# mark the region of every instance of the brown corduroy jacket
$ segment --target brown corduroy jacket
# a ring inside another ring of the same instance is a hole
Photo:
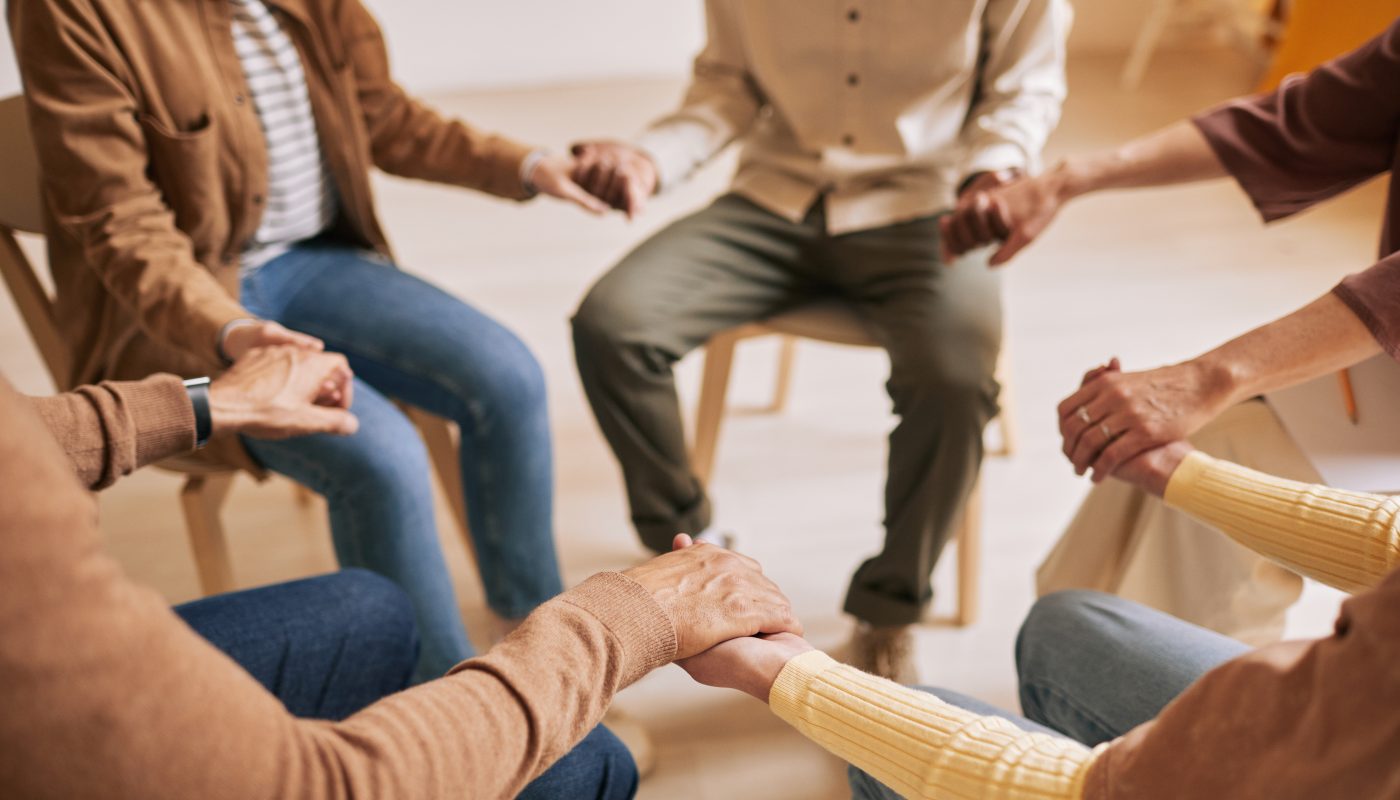
[[[267,188],[266,146],[233,42],[228,0],[9,0],[8,14],[42,171],[49,253],[61,330],[73,353],[68,386],[168,372],[193,377],[221,370],[217,336],[227,322],[251,315],[238,304],[239,254],[259,225]],[[319,136],[341,199],[339,234],[388,256],[389,247],[375,213],[369,175],[372,166],[396,175],[458,185],[513,199],[526,198],[519,171],[530,147],[440,116],[404,92],[392,79],[381,31],[359,0],[266,0],[300,52]],[[208,453],[217,460],[251,467],[235,439],[212,445]]]

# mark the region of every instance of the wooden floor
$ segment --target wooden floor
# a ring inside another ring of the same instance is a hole
[[[1381,195],[1376,185],[1266,233],[1236,187],[1221,185],[1099,197],[1081,202],[1007,274],[1021,450],[1015,458],[986,464],[983,620],[971,630],[919,630],[918,655],[924,679],[1015,708],[1011,641],[1032,597],[1032,573],[1087,488],[1059,456],[1053,409],[1087,368],[1117,354],[1131,370],[1185,358],[1321,294],[1340,276],[1370,263],[1376,245]],[[536,351],[549,377],[557,459],[557,538],[569,584],[602,569],[625,567],[644,555],[628,528],[619,475],[582,398],[572,362],[566,319],[592,280],[645,235],[721,190],[733,161],[727,158],[691,184],[655,202],[644,219],[595,221],[570,208],[538,202],[519,207],[455,190],[386,179],[378,182],[380,206],[403,264],[492,313],[519,332]],[[884,438],[893,423],[882,387],[887,364],[879,352],[804,344],[799,351],[791,408],[782,417],[734,413],[721,443],[714,487],[719,520],[792,596],[815,644],[832,647],[845,637],[849,623],[839,612],[848,574],[879,545]],[[666,668],[624,693],[618,704],[651,727],[660,749],[659,769],[643,784],[642,797],[658,800],[814,799],[847,797],[842,767],[746,697],[696,686],[677,668]],[[1226,52],[1162,55],[1140,91],[1117,88],[1117,59],[1087,58],[1072,64],[1072,95],[1051,155],[1090,149],[1126,139],[1249,88],[1250,69]],[[627,136],[679,97],[679,81],[653,81],[506,93],[449,95],[433,99],[474,121],[559,149],[581,136]],[[238,482],[227,517],[239,583],[249,587],[334,568],[322,507],[297,507],[288,483]],[[198,588],[178,514],[175,478],[148,471],[126,481],[103,497],[104,524],[113,550],[135,579],[157,586],[173,603],[194,598]],[[14,311],[5,305],[0,315],[0,370],[28,392],[51,390]],[[732,395],[740,408],[765,403],[777,348],[760,342],[740,348]],[[1337,597],[1313,587],[1290,624],[1296,634],[1327,630]],[[465,568],[459,541],[444,541],[475,636],[481,634],[479,586]],[[694,400],[698,364],[691,358],[680,369],[686,402]],[[439,502],[442,529],[451,534],[446,507]]]

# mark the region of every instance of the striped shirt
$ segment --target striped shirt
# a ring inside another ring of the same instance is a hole
[[[263,0],[232,0],[232,29],[234,45],[244,70],[249,92],[264,133],[268,159],[268,187],[261,224],[242,256],[242,269],[249,272],[290,249],[294,244],[315,237],[329,227],[339,207],[334,183],[319,141],[299,53]]]

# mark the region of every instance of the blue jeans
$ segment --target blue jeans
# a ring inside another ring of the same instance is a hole
[[[345,353],[356,375],[352,410],[360,420],[360,432],[348,437],[321,435],[282,441],[243,440],[252,456],[267,468],[302,483],[327,498],[336,555],[341,566],[367,568],[394,580],[411,598],[423,641],[417,681],[439,676],[473,654],[439,544],[435,522],[427,454],[420,435],[392,400],[402,401],[453,421],[460,427],[461,469],[469,521],[488,604],[502,618],[520,618],[563,589],[552,536],[552,454],[543,375],[531,352],[513,333],[458,299],[359,250],[320,239],[297,247],[242,278],[242,302],[251,313],[323,339],[329,350]]]
[[[419,643],[412,605],[407,595],[392,582],[364,570],[348,569],[335,574],[203,599],[174,609],[191,628],[245,669],[298,717],[336,720],[345,718],[384,697],[408,687],[418,660]],[[522,792],[521,799],[592,798],[622,800],[634,796],[638,780],[635,764],[625,747],[605,728],[600,726]]]
[[[1037,601],[1024,621],[1015,647],[1023,718],[967,697],[940,690],[928,690],[948,702],[980,714],[998,715],[1026,730],[1068,737],[1090,747],[1113,739],[1156,717],[1163,708],[1207,671],[1250,650],[1237,641],[1116,596],[1077,590],[1050,594]],[[848,771],[855,800],[894,800],[900,796],[854,766]]]

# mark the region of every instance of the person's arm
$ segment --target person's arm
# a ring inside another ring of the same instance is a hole
[[[1165,502],[1224,532],[1238,542],[1296,572],[1353,594],[1372,587],[1400,565],[1400,502],[1397,498],[1342,490],[1281,479],[1197,452],[1186,457],[1172,473],[1164,495]]]
[[[358,99],[374,165],[393,175],[456,185],[513,200],[528,200],[538,191],[574,203],[596,214],[607,208],[571,181],[572,158],[549,154],[500,134],[478,130],[459,119],[448,119],[409,94],[392,77],[387,49],[379,24],[359,0],[348,0],[340,5],[340,25],[346,45],[346,68],[353,70]]]
[[[128,68],[95,9],[85,0],[15,0],[8,4],[8,16],[42,174],[44,194],[56,224],[82,246],[87,265],[98,274],[110,292],[132,311],[145,332],[159,342],[194,355],[212,371],[223,365],[217,349],[220,331],[229,322],[250,316],[196,259],[189,238],[176,228],[174,215],[150,177],[146,126],[157,124],[145,118],[125,76]]]
[[[694,63],[692,79],[679,110],[656,121],[636,141],[636,146],[650,158],[656,168],[657,188],[663,190],[681,182],[700,166],[753,126],[764,103],[761,93],[749,73],[742,35],[740,0],[705,0],[707,41]]]
[[[1073,11],[1065,0],[990,0],[983,14],[983,45],[977,97],[961,132],[960,144],[966,154],[962,175],[1013,169],[1037,172],[1044,143],[1058,122],[1066,91],[1065,48]]]
[[[771,709],[805,736],[907,798],[996,797],[1078,798],[1096,752],[1066,738],[1026,732],[998,717],[979,715],[946,703],[930,693],[908,688],[838,663],[797,636],[784,634],[732,640],[680,663],[696,680],[707,685],[741,690],[770,705]]]
[[[1042,233],[1069,200],[1101,190],[1161,186],[1232,176],[1267,221],[1279,220],[1347,190],[1390,169],[1400,118],[1400,98],[1392,89],[1400,79],[1400,26],[1399,22],[1368,44],[1303,76],[1290,77],[1275,93],[1238,99],[1106,153],[1070,157],[1042,176],[1027,178],[987,194],[989,202],[966,210],[944,223],[952,255],[1001,241],[992,263],[1005,263]]]
[[[91,490],[103,489],[142,466],[195,450],[197,429],[193,397],[180,378],[170,375],[158,375],[136,382],[106,382],[50,397],[29,399],[46,428],[68,456],[81,483]],[[207,435],[242,434],[267,439],[322,433],[347,435],[356,431],[358,423],[351,411],[353,377],[344,356],[288,347],[255,349],[207,386]]]
[[[1251,397],[1316,378],[1352,365],[1381,352],[1381,346],[1358,316],[1335,294],[1328,294],[1287,316],[1260,327],[1198,357],[1179,364],[1141,372],[1107,371],[1088,381],[1058,406],[1064,451],[1080,474],[1092,468],[1096,482],[1103,480],[1131,458],[1167,443],[1186,439],[1227,408]]]
[[[341,722],[296,719],[255,680],[178,620],[160,596],[131,582],[101,548],[94,501],[71,476],[71,467],[22,396],[0,381],[0,561],[0,751],[0,778],[8,796],[164,800],[192,798],[511,798],[596,725],[615,692],[678,655],[689,656],[725,639],[766,631],[799,630],[788,603],[749,559],[711,546],[691,547],[624,572],[599,575],[541,607],[499,646],[435,681],[390,696]]]

